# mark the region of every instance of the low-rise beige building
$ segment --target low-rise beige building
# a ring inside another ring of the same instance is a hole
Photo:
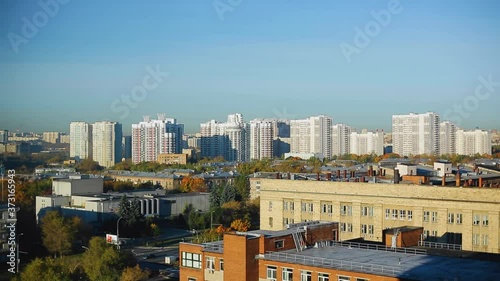
[[[181,154],[159,154],[157,159],[157,163],[170,165],[175,164],[183,165],[187,164],[188,156],[188,154],[183,153]]]
[[[423,241],[457,245],[464,250],[495,253],[500,253],[500,189],[492,188],[472,188],[408,185],[404,184],[361,183],[321,181],[250,178],[251,186],[258,188],[260,199],[260,229],[271,230],[282,230],[288,224],[314,220],[323,220],[340,222],[340,240],[347,240],[361,237],[373,241],[382,241],[383,229],[405,226],[413,226],[424,227]]]

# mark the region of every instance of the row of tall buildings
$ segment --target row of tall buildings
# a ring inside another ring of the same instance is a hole
[[[479,154],[491,154],[491,132],[479,129],[473,130],[465,130],[458,128],[456,124],[448,121],[441,121],[439,114],[432,112],[420,114],[411,113],[404,115],[393,115],[392,120],[392,132],[393,152],[403,156],[426,154],[433,154],[437,155],[450,154],[468,155]]]
[[[104,121],[100,122],[96,122],[92,124],[84,122],[70,122],[70,157],[82,159],[90,158],[97,162],[100,165],[106,167],[110,167],[121,161],[122,157],[122,124],[115,122]]]

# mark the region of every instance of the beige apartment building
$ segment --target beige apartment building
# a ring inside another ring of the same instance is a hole
[[[339,222],[340,240],[361,238],[372,241],[382,241],[382,233],[384,229],[405,226],[413,226],[424,227],[423,241],[427,243],[439,243],[457,246],[463,250],[496,253],[500,253],[500,189],[492,188],[476,188],[429,186],[400,184],[366,183],[251,178],[251,194],[260,196],[260,227],[264,230],[282,230],[289,224],[315,220]]]

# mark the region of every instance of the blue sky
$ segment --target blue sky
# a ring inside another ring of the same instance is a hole
[[[25,131],[69,131],[69,121],[88,121],[109,120],[122,122],[127,133],[131,124],[142,120],[142,116],[163,113],[185,124],[187,132],[198,132],[200,123],[212,119],[225,120],[228,113],[240,112],[247,121],[259,117],[277,117],[300,118],[321,114],[331,115],[336,123],[346,123],[356,128],[391,130],[391,114],[434,111],[466,128],[499,128],[500,82],[500,1],[418,1],[400,0],[399,13],[391,13],[389,24],[376,23],[371,12],[388,11],[389,1],[352,1],[244,0],[219,16],[213,3],[237,4],[237,0],[203,1],[70,1],[66,4],[58,4],[58,9],[43,25],[35,16],[45,12],[37,1],[4,0],[0,2],[0,91],[3,97],[0,107],[0,128]],[[114,102],[122,106],[121,96],[130,96],[134,88],[143,84],[148,66],[170,74],[132,106],[126,104],[127,112],[113,109]],[[365,33],[366,27],[380,26],[365,46],[355,45],[356,27]],[[30,38],[25,38],[23,17],[33,24],[36,19],[40,27]],[[481,100],[474,96],[480,76],[493,81],[493,86],[481,88]],[[358,49],[348,62],[340,46],[343,42]],[[26,39],[17,45],[17,55],[11,42],[13,34]],[[456,106],[465,106],[465,112],[460,113]]]

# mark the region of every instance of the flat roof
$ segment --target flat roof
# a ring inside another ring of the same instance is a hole
[[[414,280],[456,280],[466,281],[485,280],[496,280],[500,274],[500,263],[488,261],[437,256],[372,250],[335,246],[329,246],[321,248],[310,248],[298,253],[294,250],[290,250],[279,252],[270,252],[265,254],[264,259],[301,264],[323,268],[333,268],[355,272],[368,273],[385,276],[390,276]]]

